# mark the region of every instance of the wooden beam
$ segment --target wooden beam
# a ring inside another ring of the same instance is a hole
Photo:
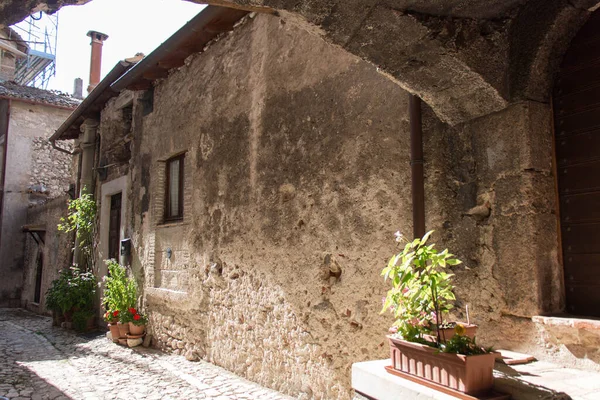
[[[242,10],[250,12],[264,13],[276,15],[278,11],[269,7],[252,5],[243,5],[235,3],[231,1],[225,0],[186,0],[198,4],[206,4],[228,8]]]
[[[168,76],[168,71],[169,70],[157,67],[150,70],[144,72],[142,76],[145,79],[149,80],[153,80],[165,78]]]

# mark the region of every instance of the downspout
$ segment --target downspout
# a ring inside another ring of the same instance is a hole
[[[88,119],[80,126],[81,133],[79,141],[79,146],[81,150],[79,173],[79,196],[86,194],[91,194],[93,197],[94,191],[93,169],[94,165],[97,130],[99,124],[96,120]],[[79,265],[81,265],[83,260],[80,243],[76,244],[74,254],[74,261]]]
[[[78,153],[78,151],[76,150],[72,152],[66,149],[60,147],[56,144],[56,140],[51,140],[50,142],[53,148],[59,151],[70,155],[74,155]]]
[[[423,143],[422,126],[421,99],[415,95],[409,94],[410,141],[411,163],[412,204],[413,206],[413,234],[414,238],[420,238],[424,236],[425,232],[425,200],[424,177]]]
[[[4,142],[3,155],[2,176],[0,176],[0,185],[1,183],[0,192],[0,242],[1,244],[2,220],[3,222],[4,209],[3,209],[5,193],[4,186],[5,185],[7,153],[8,143],[8,138],[10,121],[11,105],[11,100],[7,98],[6,119],[6,125],[0,128],[4,133]]]

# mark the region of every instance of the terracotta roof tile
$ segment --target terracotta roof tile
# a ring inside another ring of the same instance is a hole
[[[23,86],[11,81],[7,81],[5,82],[0,82],[0,97],[9,98],[18,100],[19,99],[37,102],[45,104],[71,108],[76,108],[81,102],[81,101],[61,92],[45,90],[27,86]]]

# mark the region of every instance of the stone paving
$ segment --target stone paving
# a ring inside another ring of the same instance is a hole
[[[291,398],[241,378],[221,368],[203,361],[191,362],[180,356],[171,355],[140,347],[132,349],[114,344],[103,335],[78,335],[74,332],[52,327],[50,318],[36,315],[19,309],[0,309],[0,397],[6,397],[12,400],[121,399],[133,400],[142,399],[186,399],[212,399],[217,400],[240,399],[282,400]]]

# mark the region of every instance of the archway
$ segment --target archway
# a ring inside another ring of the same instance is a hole
[[[556,78],[553,96],[555,132],[555,145],[557,180],[567,311],[572,314],[600,317],[600,223],[600,12],[596,11],[591,16],[572,41],[565,55]]]

